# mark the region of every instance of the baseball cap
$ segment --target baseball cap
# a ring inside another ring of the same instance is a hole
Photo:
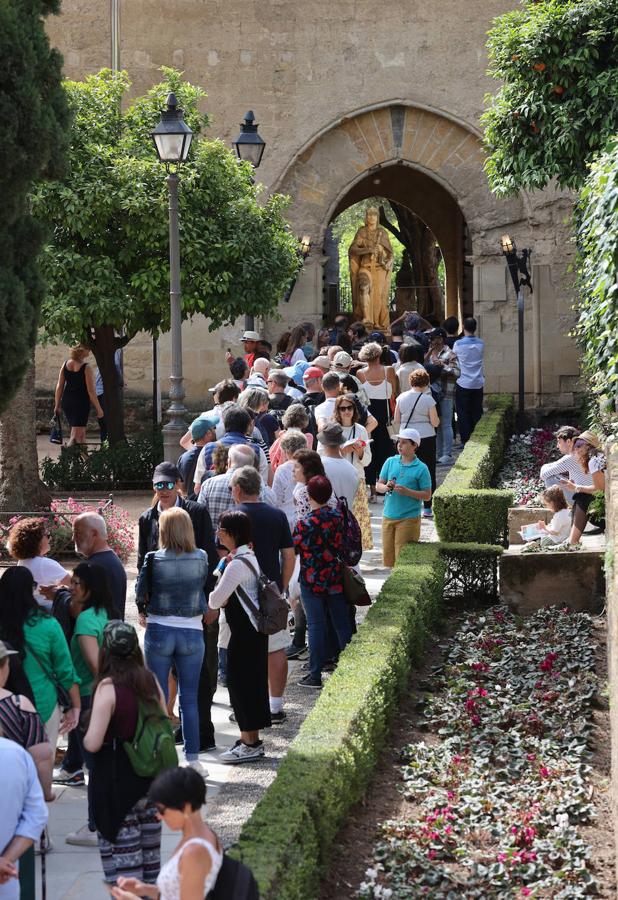
[[[260,341],[261,337],[259,333],[251,330],[246,330],[243,334],[241,338],[241,342],[248,341]]]
[[[338,422],[328,422],[318,434],[318,441],[324,445],[335,446],[339,446],[344,443],[345,439],[343,433],[343,428]]]
[[[369,336],[369,340],[380,343],[380,344],[384,344],[386,339],[383,333],[379,331],[373,331]]]
[[[153,484],[165,481],[172,481],[176,482],[183,479],[176,465],[170,462],[163,462],[158,464],[154,471],[152,480]]]
[[[219,421],[219,417],[215,416],[210,417],[199,417],[193,421],[190,427],[191,432],[191,436],[194,441],[204,438],[208,431],[214,430]]]
[[[315,358],[311,363],[311,367],[317,367],[325,371],[329,371],[331,364],[328,356],[324,355],[320,355]]]
[[[315,379],[322,378],[324,374],[323,370],[316,366],[312,365],[304,371],[303,378],[305,381]]]
[[[105,627],[103,633],[103,645],[114,655],[120,657],[127,657],[131,655],[139,645],[137,634],[135,628],[130,624],[120,620],[111,620]]]
[[[402,439],[409,440],[413,442],[418,446],[421,442],[421,438],[419,433],[416,429],[412,428],[402,428],[398,434],[392,436],[393,439]]]
[[[0,662],[6,658],[11,655],[15,655],[19,652],[8,648],[4,642],[0,641]]]
[[[351,365],[353,361],[352,356],[345,351],[340,351],[334,356],[333,363],[333,368],[344,369],[348,369]]]

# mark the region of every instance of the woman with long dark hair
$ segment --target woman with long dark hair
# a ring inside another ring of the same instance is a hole
[[[292,366],[298,361],[304,361],[306,359],[303,348],[307,340],[307,335],[305,329],[302,325],[297,325],[291,330],[290,335],[286,349],[285,356],[288,361],[286,365]]]
[[[58,734],[67,733],[77,726],[80,713],[80,696],[74,668],[64,634],[60,625],[56,620],[40,608],[34,597],[35,584],[31,573],[26,567],[13,567],[6,570],[0,579],[0,639],[8,643],[12,649],[17,650],[22,660],[24,672],[32,689],[35,707],[43,722],[51,747],[55,749]],[[63,713],[59,708],[56,684],[68,691],[72,702],[72,708]]]
[[[99,670],[94,689],[91,716],[83,744],[91,760],[90,779],[93,818],[96,828],[105,881],[113,885],[119,876],[136,878],[148,884],[154,884],[159,873],[161,829],[154,804],[146,799],[153,779],[136,775],[122,743],[134,739],[140,703],[167,715],[164,696],[154,675],[146,668],[135,629],[127,623],[116,620],[106,624],[99,656]]]

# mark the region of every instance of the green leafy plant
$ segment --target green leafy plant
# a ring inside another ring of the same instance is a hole
[[[387,727],[414,662],[420,658],[430,628],[440,610],[443,591],[444,565],[437,544],[406,545],[394,570],[349,646],[342,654],[336,669],[280,765],[275,779],[245,824],[233,854],[249,865],[258,881],[261,896],[267,900],[312,900],[319,895],[319,880],[338,830],[351,806],[362,796],[385,738]]]
[[[41,465],[42,479],[51,490],[76,490],[119,489],[123,488],[134,489],[151,486],[152,480],[152,471],[163,455],[161,432],[155,432],[154,436],[143,436],[114,447],[104,446],[91,451],[84,451],[80,446],[64,447],[56,460],[46,456]]]
[[[172,69],[164,68],[162,81],[145,95],[126,101],[130,83],[127,73],[104,70],[80,82],[66,81],[65,90],[74,118],[70,150],[71,173],[63,181],[39,186],[32,195],[33,212],[49,225],[52,236],[42,261],[49,291],[41,312],[45,337],[66,342],[82,341],[92,348],[103,378],[110,444],[124,439],[118,378],[114,364],[114,352],[143,330],[155,336],[169,328],[168,199],[164,168],[158,160],[149,134],[159,119],[168,92],[174,92],[195,135],[181,177],[179,195],[183,319],[200,314],[209,317],[211,330],[244,314],[260,315],[272,313],[298,266],[297,243],[282,215],[287,200],[276,194],[260,201],[249,164],[240,164],[224,143],[204,138],[209,119],[201,110],[206,93]]]
[[[482,118],[488,155],[486,169],[492,190],[501,195],[515,194],[523,189],[536,190],[545,187],[554,178],[561,187],[580,188],[586,178],[588,164],[618,130],[618,8],[614,0],[524,0],[520,8],[495,19],[488,39],[489,71],[502,85],[495,95],[487,97],[488,108]]]

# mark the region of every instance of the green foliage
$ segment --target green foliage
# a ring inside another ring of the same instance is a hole
[[[603,419],[615,415],[618,401],[618,139],[614,139],[608,151],[592,165],[589,177],[582,192],[578,208],[579,294],[576,309],[578,318],[575,333],[582,352],[583,365],[588,377],[589,389],[600,404]]]
[[[489,106],[483,117],[485,140],[489,153],[486,169],[492,190],[501,195],[515,194],[522,189],[542,189],[554,178],[561,187],[580,188],[585,178],[589,162],[618,130],[618,6],[614,0],[523,0],[522,7],[495,20],[488,41],[491,75],[503,83],[496,94],[487,98]]]
[[[183,317],[206,314],[212,330],[244,313],[257,315],[272,312],[297,267],[296,241],[283,219],[284,198],[276,195],[259,204],[249,164],[238,164],[232,152],[220,142],[202,138],[209,119],[199,110],[205,96],[202,89],[186,82],[176,70],[164,68],[164,79],[144,96],[122,103],[130,85],[127,74],[104,70],[79,82],[66,82],[66,94],[75,117],[70,150],[71,173],[62,182],[38,187],[32,198],[33,210],[53,228],[53,239],[45,251],[44,263],[49,289],[42,316],[47,337],[70,342],[88,337],[90,329],[110,325],[128,341],[141,329],[155,335],[169,328],[169,269],[167,193],[164,168],[158,160],[149,134],[157,122],[168,92],[173,89],[195,135],[187,163],[182,166],[179,198]]]
[[[31,352],[35,344],[39,310],[45,288],[39,271],[38,256],[44,237],[43,228],[27,210],[27,197],[34,182],[43,177],[53,178],[62,170],[67,141],[68,111],[61,87],[61,57],[51,49],[45,31],[43,17],[58,11],[58,3],[53,0],[4,0],[0,5],[0,114],[3,125],[3,138],[0,144],[0,193],[3,199],[0,226],[0,412],[9,403],[31,362]]]
[[[445,580],[445,596],[451,599],[457,599],[466,602],[473,600],[482,600],[496,603],[498,599],[498,561],[503,552],[503,547],[496,545],[489,545],[470,543],[439,543],[440,552],[447,564]]]
[[[136,489],[151,486],[152,471],[163,455],[162,433],[158,431],[151,436],[145,436],[127,441],[115,447],[103,446],[92,451],[85,451],[78,445],[63,448],[57,460],[46,456],[41,465],[41,477],[45,484],[52,490]]]
[[[475,542],[483,544],[497,544],[504,541],[507,531],[508,508],[513,503],[513,494],[509,491],[497,490],[489,488],[501,465],[507,440],[513,425],[514,408],[513,399],[510,395],[497,395],[489,400],[489,409],[481,418],[458,460],[434,495],[434,511],[437,530],[441,541],[458,543]]]
[[[374,767],[399,695],[405,688],[412,663],[419,660],[430,627],[441,607],[444,567],[437,544],[418,544],[405,546],[395,568],[340,661],[337,668],[280,765],[274,781],[245,824],[233,854],[249,865],[258,881],[261,895],[266,900],[310,900],[318,896],[320,877],[328,861],[330,849],[350,807],[361,798]]]

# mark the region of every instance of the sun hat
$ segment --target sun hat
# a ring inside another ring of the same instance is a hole
[[[241,342],[248,341],[260,341],[261,337],[259,333],[255,331],[250,330],[246,330],[240,340]]]
[[[327,446],[340,446],[345,442],[345,438],[343,434],[343,428],[338,422],[328,422],[318,434],[318,441]]]
[[[325,371],[329,371],[331,366],[330,359],[325,355],[318,355],[315,359],[311,361],[311,367],[318,367]]]
[[[18,654],[18,651],[14,650],[8,648],[4,642],[0,641],[0,663],[9,656]]]
[[[413,441],[417,446],[421,444],[421,438],[419,433],[416,429],[412,428],[402,428],[398,434],[392,435],[392,439],[395,440],[401,439]]]
[[[203,439],[209,431],[214,430],[219,421],[219,417],[215,416],[210,417],[200,416],[192,422],[190,427],[192,440],[195,441]]]
[[[283,373],[293,380],[301,387],[303,387],[303,373],[310,368],[310,363],[305,360],[299,360],[293,365],[282,369]]]
[[[600,441],[597,435],[592,432],[588,430],[584,431],[575,437],[575,441],[584,441],[595,449],[600,449],[601,445]]]
[[[352,365],[353,359],[351,355],[345,351],[340,351],[334,356],[333,363],[333,367],[337,369],[348,369]]]
[[[139,645],[137,634],[135,628],[130,624],[120,620],[111,620],[105,627],[103,633],[103,645],[114,655],[120,657],[125,658],[131,655]]]
[[[304,371],[303,378],[304,381],[322,378],[324,374],[323,370],[313,365],[311,365]]]
[[[155,467],[152,479],[152,483],[155,484],[159,482],[171,481],[176,482],[182,480],[182,477],[176,465],[170,462],[162,462]]]

